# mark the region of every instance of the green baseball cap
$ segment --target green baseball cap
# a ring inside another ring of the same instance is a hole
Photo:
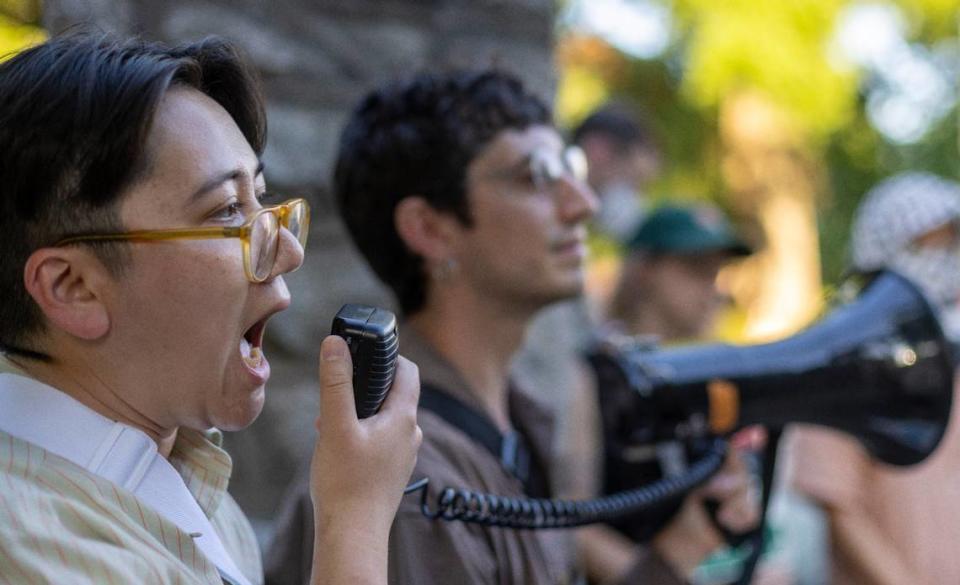
[[[653,253],[692,254],[725,251],[734,256],[744,256],[752,253],[752,249],[738,237],[734,233],[724,214],[716,207],[705,205],[686,207],[674,205],[664,205],[649,214],[631,238],[627,240],[627,249],[634,251],[643,251]]]

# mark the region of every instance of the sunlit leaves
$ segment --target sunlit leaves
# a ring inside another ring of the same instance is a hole
[[[847,264],[845,252],[851,215],[864,191],[885,176],[907,169],[924,169],[960,179],[957,105],[951,114],[938,119],[914,141],[898,142],[878,130],[876,118],[868,115],[868,108],[893,72],[890,55],[880,49],[894,45],[904,50],[926,51],[956,90],[960,45],[960,0],[634,0],[660,2],[672,10],[674,44],[656,61],[633,59],[608,48],[602,69],[592,69],[594,55],[578,52],[582,58],[572,63],[584,71],[563,77],[561,102],[564,121],[574,118],[604,93],[597,80],[604,80],[607,94],[637,102],[651,115],[665,151],[665,175],[655,188],[665,195],[730,193],[729,175],[718,181],[714,171],[720,164],[717,118],[736,95],[758,95],[782,114],[787,123],[778,125],[824,172],[826,187],[818,200],[825,276],[830,282],[837,279]],[[859,37],[841,37],[869,58],[856,60],[839,36],[853,13],[862,16],[870,6],[881,12],[886,8],[903,20],[893,38],[861,18],[856,24],[866,28]],[[611,67],[609,55],[617,55],[627,66]],[[572,108],[563,97],[578,96]],[[924,89],[907,83],[906,91]]]
[[[960,9],[960,0],[896,0],[896,4],[902,8],[911,23],[915,38],[930,40],[949,37],[956,37],[958,33],[958,21]]]
[[[45,33],[36,25],[39,19],[39,2],[35,0],[0,0],[0,60],[7,58],[12,54],[26,47],[43,41],[46,37]]]
[[[719,3],[703,0],[677,0],[677,5],[687,42],[683,91],[693,102],[705,107],[715,106],[731,93],[746,89],[761,92],[795,118],[799,125],[815,137],[825,136],[848,123],[853,114],[858,82],[853,71],[843,69],[831,60],[828,49],[837,16],[844,3],[840,0],[727,0]]]
[[[556,103],[556,117],[561,124],[568,126],[580,120],[609,97],[609,87],[618,78],[622,78],[627,65],[622,55],[596,37],[568,34],[560,43],[557,50],[557,59],[560,66],[561,74]]]
[[[20,23],[35,24],[40,20],[40,0],[0,0],[0,15],[4,16]]]

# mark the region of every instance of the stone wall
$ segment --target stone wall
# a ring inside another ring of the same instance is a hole
[[[393,302],[351,246],[335,214],[326,188],[339,132],[353,104],[374,86],[423,69],[494,65],[516,73],[545,98],[552,98],[554,74],[552,58],[553,8],[552,0],[273,0],[190,1],[108,0],[47,0],[44,4],[44,23],[52,32],[89,22],[100,29],[169,42],[195,40],[215,33],[239,43],[262,73],[268,100],[269,140],[265,157],[266,175],[270,188],[283,194],[308,196],[314,204],[314,220],[304,267],[287,279],[295,298],[291,309],[271,320],[266,349],[274,372],[264,413],[248,430],[228,435],[227,446],[234,458],[236,472],[230,489],[250,515],[267,523],[298,465],[307,461],[312,448],[317,401],[316,358],[320,340],[329,330],[330,319],[343,302],[361,302],[391,306]]]

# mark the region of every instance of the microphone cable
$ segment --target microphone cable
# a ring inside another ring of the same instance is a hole
[[[705,482],[721,468],[727,449],[727,440],[715,437],[703,456],[696,461],[682,474],[663,478],[638,488],[587,500],[566,500],[505,496],[464,489],[444,488],[436,499],[434,509],[430,508],[428,493],[429,478],[423,478],[407,486],[403,494],[421,492],[421,510],[424,516],[432,520],[456,521],[516,529],[543,529],[568,528],[609,521],[659,505],[666,501],[686,494]]]

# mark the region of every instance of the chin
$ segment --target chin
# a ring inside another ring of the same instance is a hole
[[[555,301],[567,300],[581,296],[584,291],[584,279],[582,274],[579,274],[574,277],[567,279],[563,282],[558,284],[555,288]]]
[[[583,291],[583,287],[579,285],[572,286],[557,287],[549,291],[545,291],[541,297],[539,304],[543,306],[573,299],[582,295]]]
[[[239,431],[251,425],[259,416],[263,409],[265,400],[265,388],[261,385],[255,392],[246,396],[239,400],[235,400],[225,406],[214,420],[214,426],[223,431]]]

